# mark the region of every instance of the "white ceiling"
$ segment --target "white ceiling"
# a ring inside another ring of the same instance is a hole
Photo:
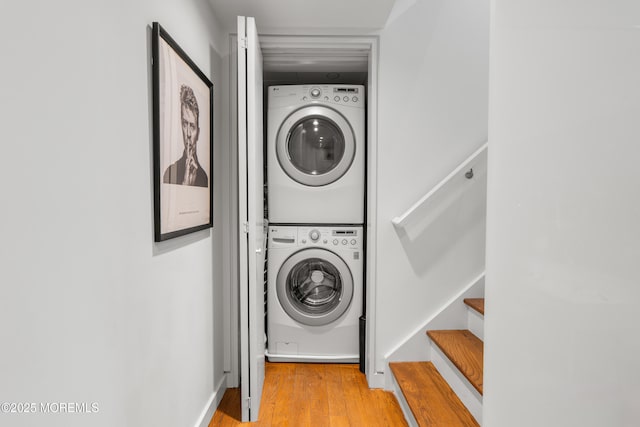
[[[235,32],[236,16],[241,15],[255,17],[259,33],[284,34],[319,34],[338,33],[342,34],[357,33],[361,34],[383,28],[392,10],[395,0],[209,0],[220,23],[226,26],[225,31]]]

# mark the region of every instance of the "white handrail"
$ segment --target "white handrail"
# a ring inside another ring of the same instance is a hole
[[[488,142],[486,143],[464,161],[452,172],[440,182],[430,191],[401,215],[394,218],[392,222],[397,231],[401,231],[411,238],[418,233],[410,233],[409,228],[416,228],[411,226],[420,225],[418,232],[426,227],[451,205],[469,186],[473,185],[479,180],[486,180]],[[471,175],[468,175],[471,170]]]

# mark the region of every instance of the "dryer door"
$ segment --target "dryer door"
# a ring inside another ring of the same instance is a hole
[[[288,176],[300,184],[311,186],[323,186],[339,180],[349,169],[355,156],[355,142],[354,133],[348,121],[338,112],[330,108],[322,106],[309,106],[298,110],[289,115],[278,131],[276,146],[276,152],[279,163]]]
[[[285,312],[293,319],[301,323],[312,326],[319,326],[326,325],[336,320],[346,312],[350,305],[354,289],[353,277],[346,263],[336,254],[327,250],[315,248],[300,251],[289,257],[283,264],[278,272],[276,287],[278,299]]]

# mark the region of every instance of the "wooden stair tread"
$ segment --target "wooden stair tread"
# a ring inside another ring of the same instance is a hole
[[[424,427],[470,427],[479,425],[435,367],[431,362],[393,362],[389,365],[411,410],[411,411],[419,426]]]
[[[478,312],[483,315],[484,315],[484,298],[466,298],[468,299],[464,299],[464,303]]]
[[[426,333],[431,339],[451,361],[481,395],[483,394],[483,342],[468,330],[433,330]]]

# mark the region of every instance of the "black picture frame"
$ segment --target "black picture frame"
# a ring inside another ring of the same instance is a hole
[[[152,28],[153,119],[154,216],[155,241],[158,242],[213,227],[213,84],[158,22],[154,22]]]

